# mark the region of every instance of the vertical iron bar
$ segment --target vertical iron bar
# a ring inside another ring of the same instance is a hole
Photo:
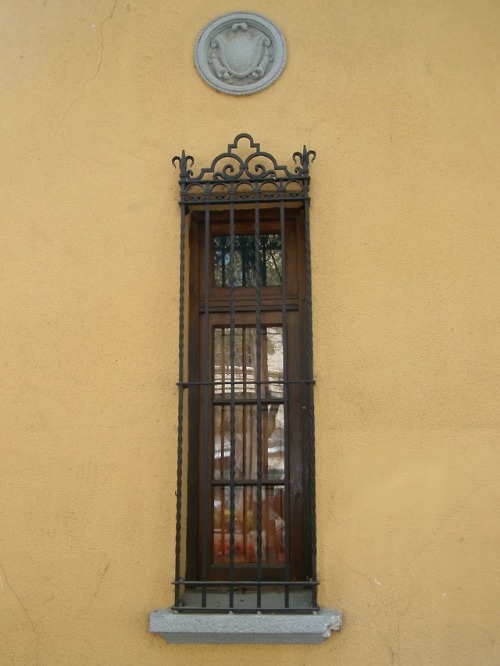
[[[248,262],[247,255],[247,249],[246,236],[242,235],[239,242],[239,252],[241,259],[240,258],[241,264],[241,286],[246,288],[247,284],[246,275],[247,260]]]
[[[255,282],[256,304],[256,377],[257,382],[256,387],[257,409],[256,421],[257,433],[257,554],[257,608],[261,608],[261,587],[260,583],[262,578],[262,387],[261,383],[262,379],[262,341],[261,304],[261,272],[260,249],[260,213],[258,201],[256,202],[254,215],[255,235]]]
[[[289,439],[289,426],[288,422],[289,412],[288,365],[288,341],[287,336],[288,332],[287,321],[287,280],[286,257],[286,241],[284,201],[280,199],[280,220],[282,255],[282,325],[283,355],[283,393],[284,425],[284,473],[285,479],[284,490],[285,496],[284,501],[285,517],[285,592],[285,608],[289,608],[289,587],[286,583],[290,581],[290,474],[289,458],[290,454]]]
[[[222,264],[222,281],[220,286],[222,287],[226,287],[226,263],[227,245],[227,241],[225,236],[223,236]]]
[[[312,580],[316,582],[316,563],[317,555],[316,534],[315,459],[314,392],[314,387],[312,382],[308,384],[309,396],[309,442],[310,488],[311,564],[311,572]],[[306,290],[307,330],[307,345],[308,376],[311,381],[313,377],[313,339],[312,316],[312,292],[311,259],[310,229],[309,218],[309,198],[304,201],[304,218],[305,236]],[[317,607],[317,586],[312,586],[312,606]]]
[[[211,389],[207,383],[203,388],[204,394],[203,464],[202,477],[203,481],[202,498],[202,580],[208,580],[208,526],[213,523],[209,518],[208,512],[210,506],[213,513],[212,485],[208,482],[211,468],[209,453],[211,449],[209,438],[211,429],[209,425],[210,421],[210,395]],[[209,307],[210,275],[210,208],[206,204],[204,223],[204,333],[203,337],[204,343],[203,347],[204,361],[204,382],[210,382],[210,374],[209,340],[210,336]],[[207,589],[204,585],[202,591],[202,607],[206,608],[207,598]]]
[[[235,572],[234,564],[235,544],[235,444],[236,437],[235,410],[235,298],[235,218],[234,203],[230,203],[230,208],[230,345],[231,379],[230,412],[230,444],[231,448],[230,463],[230,583],[234,582]],[[229,607],[234,608],[234,586],[230,584],[229,599]]]
[[[183,451],[184,403],[184,322],[185,276],[185,205],[181,204],[180,248],[179,319],[179,360],[178,417],[177,470],[176,509],[175,564],[175,580],[177,584],[175,587],[175,606],[178,607],[180,602],[180,582],[181,552],[182,508]]]

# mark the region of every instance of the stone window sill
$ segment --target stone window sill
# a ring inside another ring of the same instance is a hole
[[[169,643],[227,644],[231,643],[250,644],[267,644],[272,643],[295,644],[319,644],[330,636],[332,631],[340,631],[343,616],[339,610],[331,609],[323,609],[311,614],[258,614],[208,613],[204,614],[192,613],[179,613],[169,609],[160,609],[150,613],[150,632],[159,634]]]

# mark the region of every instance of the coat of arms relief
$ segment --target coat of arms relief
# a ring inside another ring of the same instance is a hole
[[[271,84],[281,73],[284,67],[286,58],[286,48],[284,39],[280,31],[271,21],[257,14],[240,12],[225,15],[211,22],[199,35],[195,50],[195,63],[201,75],[207,83],[218,90],[232,94],[248,94],[259,91]]]
[[[215,74],[219,79],[235,84],[249,83],[261,79],[266,74],[273,59],[273,49],[271,41],[262,31],[243,22],[235,22],[227,29],[213,38],[210,43],[208,61]]]

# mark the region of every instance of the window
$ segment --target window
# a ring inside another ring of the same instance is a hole
[[[181,278],[179,406],[175,610],[179,612],[312,612],[317,610],[315,559],[314,442],[310,260],[309,255],[309,162],[314,153],[304,150],[294,155],[296,167],[281,166],[247,134],[239,134],[225,152],[194,177],[191,167],[194,159],[184,153],[173,161],[180,166],[181,204]]]

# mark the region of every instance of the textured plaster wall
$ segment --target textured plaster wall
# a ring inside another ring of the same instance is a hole
[[[172,2],[153,0],[0,0],[1,289],[0,652],[1,666],[213,664],[229,659],[241,664],[340,664],[344,666],[496,666],[500,665],[499,398],[499,116],[500,6],[496,0],[274,0]],[[344,609],[344,629],[321,646],[170,646],[147,632],[148,611],[172,602],[176,414],[178,210],[172,156],[185,146],[202,165],[244,130],[285,161],[305,143],[319,153],[313,168],[312,213],[317,397],[319,565],[321,604]],[[265,92],[246,98],[225,96],[205,86],[195,71],[191,51],[198,31],[213,16],[236,9],[262,12],[278,23],[286,35],[290,56],[283,76]]]

